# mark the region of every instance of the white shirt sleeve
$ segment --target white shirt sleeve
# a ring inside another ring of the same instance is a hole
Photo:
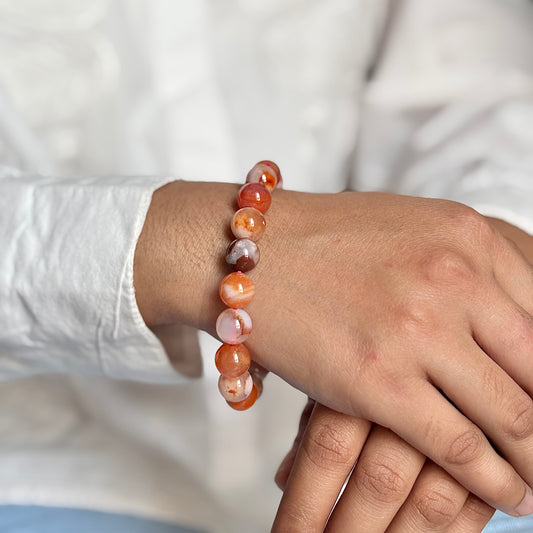
[[[102,374],[110,377],[143,381],[178,382],[184,379],[174,368],[158,339],[145,325],[136,303],[133,282],[133,260],[135,248],[154,190],[172,180],[168,178],[129,177],[106,177],[79,179],[66,179],[27,175],[5,167],[0,169],[0,322],[0,380],[40,373],[66,373]],[[185,339],[189,349],[197,350],[196,346]]]
[[[376,73],[369,83],[363,103],[363,117],[354,187],[371,190],[384,189],[411,195],[447,198],[468,204],[485,214],[502,218],[533,234],[533,31],[533,3],[528,0],[408,0],[391,4],[399,9],[392,13],[390,26]]]

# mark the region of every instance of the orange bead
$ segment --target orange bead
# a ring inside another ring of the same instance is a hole
[[[262,160],[257,163],[257,165],[264,165],[268,167],[274,172],[276,173],[277,179],[276,187],[281,189],[283,182],[283,180],[280,169],[278,165],[272,161],[268,160]]]
[[[226,377],[237,377],[241,375],[249,369],[251,362],[251,357],[248,350],[244,344],[240,344],[232,345],[223,343],[217,351],[215,357],[215,364],[219,372]]]
[[[221,299],[228,307],[235,308],[242,308],[247,306],[252,300],[255,294],[255,286],[252,280],[248,276],[241,272],[234,272],[224,277],[219,286],[219,295]]]
[[[252,207],[258,210],[262,213],[266,213],[271,204],[271,196],[269,191],[261,183],[247,183],[239,190],[238,201],[239,208]]]
[[[258,163],[250,170],[246,178],[246,183],[258,183],[263,185],[270,191],[274,190],[278,182],[278,175],[274,169],[270,166],[262,163]]]
[[[258,398],[262,395],[263,389],[263,381],[259,380],[254,380],[254,384],[256,387],[258,392],[257,397]]]
[[[232,378],[222,375],[219,377],[219,381],[218,383],[220,392],[226,401],[237,402],[245,400],[252,392],[254,384],[251,376],[246,370],[242,375]]]
[[[262,213],[256,209],[251,207],[248,207],[237,210],[233,216],[231,224],[231,228],[234,235],[237,239],[245,238],[257,242],[264,233],[266,226],[266,220]]]
[[[254,383],[254,385],[251,392],[249,396],[243,400],[238,402],[233,402],[227,401],[228,405],[234,409],[239,411],[243,411],[248,409],[254,404],[258,397],[258,391]]]

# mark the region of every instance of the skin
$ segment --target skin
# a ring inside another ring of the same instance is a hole
[[[279,190],[267,215],[267,230],[260,243],[262,259],[251,274],[258,290],[248,309],[255,322],[248,346],[255,360],[330,409],[388,428],[491,506],[512,514],[533,513],[533,499],[526,484],[533,484],[533,357],[533,270],[521,254],[485,218],[469,208],[453,202],[371,193],[310,194]],[[179,322],[212,332],[216,317],[223,308],[216,295],[219,282],[227,271],[223,258],[238,185],[176,182],[157,190],[153,197],[135,255],[134,275],[138,305],[149,327]]]
[[[466,490],[443,470],[388,430],[378,427],[372,428],[369,422],[339,414],[310,400],[302,414],[297,436],[292,447],[281,464],[276,475],[276,483],[284,492],[272,531],[358,531],[370,533],[414,531],[440,531],[470,533],[481,532],[492,516],[494,509]],[[517,247],[529,263],[533,264],[533,236],[501,220],[489,218],[491,225]],[[337,499],[347,478],[349,482],[337,503]]]
[[[466,490],[443,470],[389,430],[371,424],[367,421],[342,414],[310,401],[302,416],[299,431],[293,447],[282,463],[276,476],[276,482],[284,492],[273,527],[272,532],[359,532],[370,533],[454,531],[465,533],[480,532],[494,513],[494,509]],[[339,494],[347,478],[346,488],[337,502]]]

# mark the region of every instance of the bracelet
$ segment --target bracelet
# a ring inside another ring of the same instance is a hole
[[[260,367],[252,363],[249,351],[243,343],[251,333],[252,327],[251,317],[244,309],[253,299],[255,292],[255,286],[251,278],[244,274],[256,267],[260,257],[257,241],[261,238],[266,228],[266,221],[264,215],[271,205],[271,192],[282,185],[282,179],[279,168],[276,164],[270,161],[260,161],[248,173],[245,185],[240,189],[237,202],[239,209],[234,213],[231,223],[231,229],[235,239],[226,249],[226,262],[233,267],[234,271],[223,278],[219,287],[220,299],[229,307],[221,312],[216,321],[216,333],[223,343],[217,351],[215,357],[215,365],[221,374],[218,383],[219,391],[230,406],[237,410],[245,410],[253,405],[262,392],[262,381],[266,372]]]

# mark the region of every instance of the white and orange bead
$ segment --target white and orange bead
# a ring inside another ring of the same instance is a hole
[[[260,396],[259,388],[260,386],[262,391],[262,382],[258,383],[254,382],[252,390],[248,397],[238,402],[231,401],[227,401],[227,404],[234,409],[239,411],[243,411],[251,407]]]
[[[252,300],[255,294],[255,286],[250,277],[239,271],[231,273],[224,277],[219,286],[219,295],[221,299],[228,307],[235,308],[242,308],[247,306]]]
[[[252,241],[257,242],[264,233],[266,226],[266,222],[265,218],[261,212],[253,207],[245,207],[238,210],[234,215],[231,224],[232,232],[237,239],[248,239]]]
[[[220,392],[225,399],[230,402],[239,402],[247,398],[252,391],[253,385],[252,375],[247,371],[241,375],[233,378],[222,375],[220,376],[218,384]]]
[[[243,239],[235,239],[228,247],[226,251],[226,261],[229,265],[233,266],[234,270],[246,272],[253,269],[258,264],[260,257],[259,249],[255,242],[249,239]]]
[[[246,179],[247,183],[259,183],[263,185],[271,192],[281,183],[281,174],[278,166],[274,163],[270,161],[259,161],[249,172]]]
[[[244,309],[226,309],[219,314],[216,323],[216,328],[217,334],[222,341],[229,344],[238,344],[244,342],[251,332],[252,330],[252,321],[250,316]]]

